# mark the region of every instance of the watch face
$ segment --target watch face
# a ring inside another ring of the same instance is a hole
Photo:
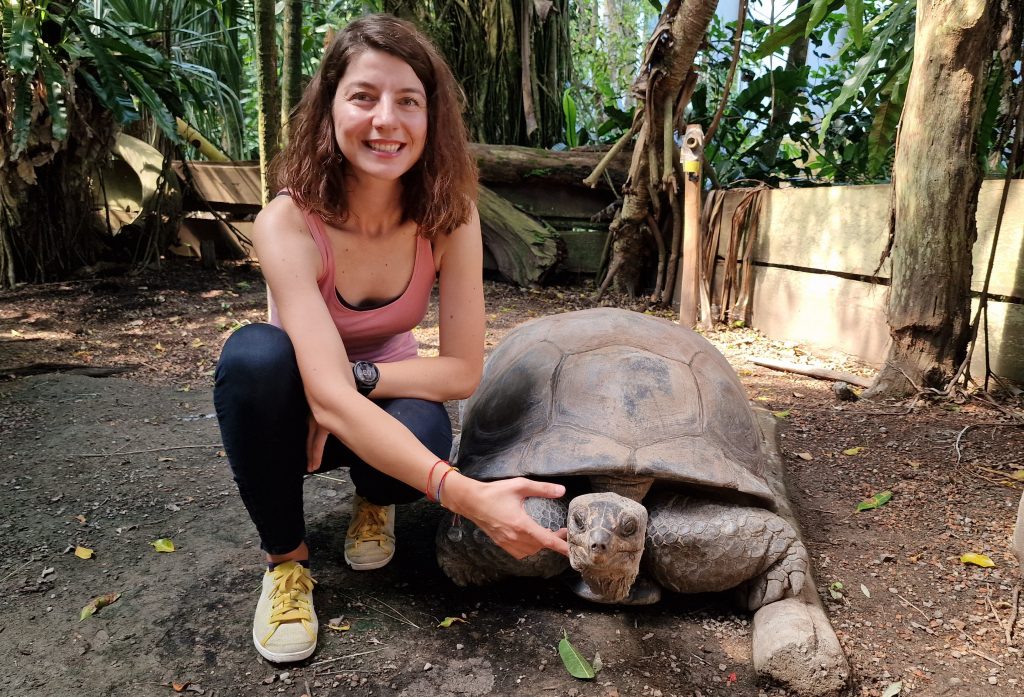
[[[363,361],[355,362],[354,370],[357,381],[363,384],[371,385],[376,383],[379,378],[379,373],[375,365],[369,362]]]

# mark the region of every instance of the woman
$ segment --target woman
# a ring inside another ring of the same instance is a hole
[[[274,662],[299,661],[314,652],[317,630],[302,511],[302,483],[305,472],[348,466],[356,489],[344,557],[355,570],[379,568],[394,554],[394,504],[426,497],[473,521],[516,559],[549,547],[566,555],[565,531],[553,532],[536,524],[522,509],[526,496],[563,496],[563,486],[518,479],[484,484],[461,475],[446,463],[452,431],[442,401],[469,397],[479,382],[483,360],[484,317],[481,234],[475,205],[475,171],[459,109],[459,88],[434,46],[410,24],[383,14],[352,21],[333,41],[298,107],[288,146],[275,164],[275,179],[283,192],[264,208],[254,224],[254,243],[271,296],[271,323],[240,328],[226,343],[216,373],[215,402],[223,439],[239,492],[259,533],[268,564],[254,621],[253,639],[259,653]],[[423,318],[435,274],[439,281],[439,357],[419,358],[410,330]]]

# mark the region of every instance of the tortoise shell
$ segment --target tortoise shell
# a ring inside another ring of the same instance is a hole
[[[509,334],[488,358],[479,388],[466,405],[457,463],[464,472],[483,481],[521,476],[544,479],[596,475],[655,477],[656,486],[669,483],[715,492],[722,496],[774,507],[774,498],[764,477],[766,444],[739,380],[725,358],[702,336],[667,320],[616,308],[599,308],[548,316],[524,324]]]

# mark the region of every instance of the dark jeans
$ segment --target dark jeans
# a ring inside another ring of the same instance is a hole
[[[291,341],[283,330],[268,324],[254,324],[239,329],[225,343],[216,370],[214,401],[225,450],[241,497],[260,535],[262,549],[271,554],[283,554],[293,550],[305,539],[302,488],[306,467],[306,446],[309,410]],[[320,472],[347,466],[358,494],[377,505],[412,502],[423,493],[377,470],[360,459],[333,435],[327,438]],[[379,399],[375,403],[401,422],[438,458],[448,459],[452,441],[451,423],[442,403],[417,399]]]

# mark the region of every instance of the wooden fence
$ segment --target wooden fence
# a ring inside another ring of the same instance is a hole
[[[890,339],[884,313],[891,265],[888,260],[876,269],[887,240],[887,217],[890,189],[887,185],[772,190],[765,193],[753,254],[753,287],[749,308],[749,323],[771,338],[806,343],[851,354],[876,366],[884,360]],[[988,344],[993,372],[1024,383],[1024,180],[1012,181],[997,246],[997,254],[990,284]],[[1003,182],[987,179],[981,189],[977,214],[978,238],[973,250],[972,314],[977,307],[989,259]],[[745,193],[733,190],[725,195],[716,277],[720,278],[727,254],[732,215]],[[985,338],[981,339],[975,352],[971,372],[978,377],[984,374]]]

